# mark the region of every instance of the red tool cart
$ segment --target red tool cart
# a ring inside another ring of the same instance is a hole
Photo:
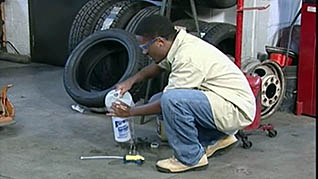
[[[306,114],[304,115],[316,116],[316,82],[317,70],[316,43],[316,0],[303,0],[301,14],[300,40],[299,49],[298,75],[297,93],[296,112],[297,115]]]
[[[277,134],[277,132],[272,124],[261,124],[261,101],[260,97],[261,85],[261,80],[259,76],[251,76],[247,74],[246,73],[246,77],[256,98],[256,115],[253,122],[248,126],[241,130],[240,129],[236,135],[236,136],[242,143],[243,148],[247,149],[252,147],[252,142],[248,140],[248,137],[245,132],[255,130],[260,130],[265,131],[267,132],[269,137],[275,137]],[[243,18],[243,11],[248,10],[261,10],[266,9],[270,6],[269,5],[262,7],[256,7],[244,8],[244,0],[238,0],[237,2],[236,33],[235,56],[235,63],[240,69],[241,65],[242,40]]]

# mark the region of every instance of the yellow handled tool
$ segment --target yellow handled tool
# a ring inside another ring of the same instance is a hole
[[[128,163],[132,162],[137,164],[139,165],[143,164],[144,160],[145,160],[143,156],[139,155],[134,155],[128,154],[130,155],[120,156],[81,156],[80,158],[81,160],[98,159],[119,159],[123,160],[124,163]]]

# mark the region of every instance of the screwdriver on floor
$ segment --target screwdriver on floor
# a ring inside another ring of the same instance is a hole
[[[133,155],[127,154],[129,155],[121,156],[81,156],[80,158],[81,160],[98,159],[118,159],[123,160],[124,163],[131,163],[129,162],[135,163],[139,165],[143,164],[144,160],[145,160],[143,156],[136,154],[138,155]]]

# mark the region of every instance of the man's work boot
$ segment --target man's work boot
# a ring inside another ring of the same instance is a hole
[[[1,117],[0,115],[0,127],[11,125],[15,123],[16,123],[16,121],[12,119],[14,118],[10,117]]]
[[[3,87],[1,92],[0,95],[0,127],[10,125],[15,123],[15,121],[13,117],[15,113],[14,110],[14,108],[10,101],[7,97],[7,93],[8,89],[9,88],[13,85],[8,85],[4,87]]]
[[[204,154],[197,164],[193,166],[184,165],[173,156],[171,158],[163,160],[158,161],[156,164],[157,169],[162,172],[170,173],[174,173],[183,172],[191,170],[197,170],[206,168],[208,165],[208,163],[207,156]]]
[[[237,138],[233,135],[229,135],[231,136],[226,136],[226,137],[219,140],[214,144],[213,145],[209,145],[206,150],[206,153],[207,157],[211,157],[215,152],[221,149],[223,149],[230,146],[234,145],[237,141]]]

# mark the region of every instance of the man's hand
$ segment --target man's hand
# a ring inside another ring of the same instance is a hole
[[[123,117],[127,117],[131,116],[130,113],[130,106],[129,106],[126,104],[118,100],[114,102],[113,101],[111,108],[106,115],[109,116]]]
[[[122,97],[127,91],[131,89],[133,84],[135,83],[131,82],[133,81],[129,79],[125,81],[116,85],[116,91],[120,90],[120,97]]]

